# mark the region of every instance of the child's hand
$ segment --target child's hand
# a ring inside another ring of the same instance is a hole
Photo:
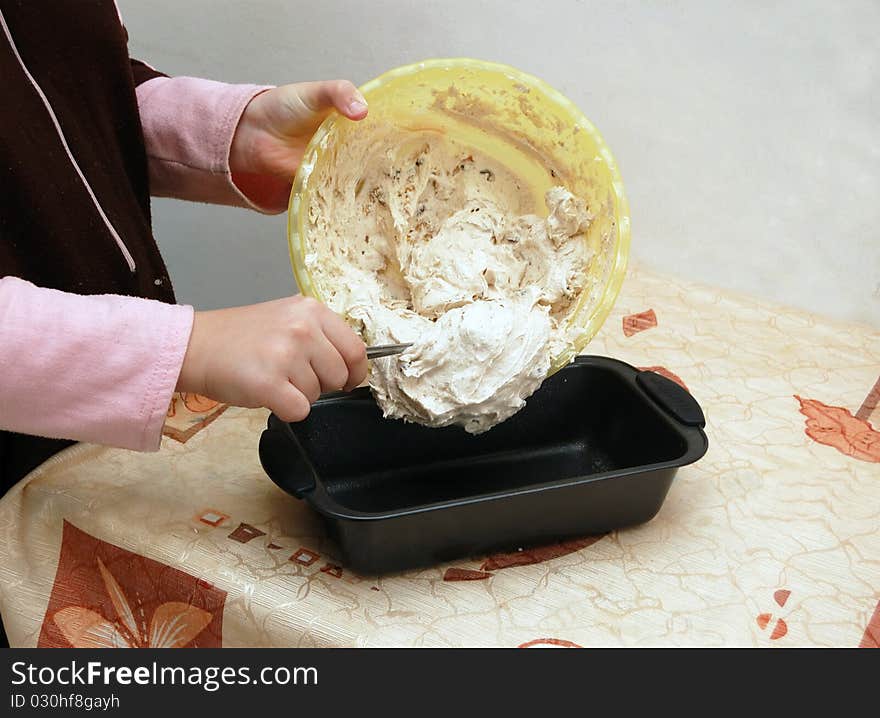
[[[290,180],[297,170],[307,144],[317,128],[331,110],[335,109],[351,120],[364,119],[368,110],[364,98],[351,82],[344,80],[290,84],[272,89],[255,96],[244,110],[234,136],[230,152],[230,167],[233,173],[243,174],[272,175]]]
[[[312,404],[321,392],[355,388],[366,376],[367,362],[364,343],[342,319],[327,307],[314,299],[294,297],[244,307],[196,313],[191,335],[176,390],[198,393],[236,406],[269,408],[284,421],[300,421],[308,415]]]

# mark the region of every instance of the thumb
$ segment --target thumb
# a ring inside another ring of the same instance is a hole
[[[368,109],[366,101],[354,84],[347,80],[335,80],[333,81],[311,82],[301,84],[300,97],[303,103],[313,111],[319,113],[331,108],[335,108],[342,114],[352,120],[361,120],[367,115]]]

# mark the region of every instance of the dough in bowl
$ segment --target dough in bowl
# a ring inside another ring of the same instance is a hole
[[[564,322],[586,284],[590,250],[585,235],[593,218],[585,201],[561,186],[551,187],[544,198],[548,215],[540,218],[534,195],[513,170],[438,131],[403,130],[389,123],[356,134],[311,178],[312,193],[308,211],[310,246],[305,263],[324,289],[328,306],[350,319],[369,344],[414,343],[403,355],[372,361],[369,382],[385,415],[436,427],[457,424],[476,435],[515,414],[548,374],[552,358],[569,339]]]

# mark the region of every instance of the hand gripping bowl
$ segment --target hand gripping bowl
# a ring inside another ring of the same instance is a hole
[[[309,236],[312,193],[310,180],[325,163],[332,162],[353,132],[365,132],[387,121],[401,128],[436,129],[502,162],[522,179],[534,195],[535,204],[546,216],[545,191],[560,184],[577,196],[587,199],[594,217],[586,239],[592,251],[586,288],[567,314],[566,328],[574,328],[571,342],[553,358],[549,374],[554,373],[580,353],[604,322],[614,303],[623,282],[630,244],[630,221],[623,186],[614,159],[597,130],[571,102],[541,80],[507,66],[470,59],[459,58],[426,61],[394,69],[367,83],[361,88],[371,108],[367,119],[356,124],[334,113],[319,127],[308,146],[294,181],[288,216],[288,238],[294,274],[302,294],[322,300],[329,294],[312,268],[323,260]]]

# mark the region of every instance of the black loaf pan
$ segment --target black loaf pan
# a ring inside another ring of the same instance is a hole
[[[366,387],[341,397],[318,400],[306,421],[290,425],[272,415],[260,441],[260,460],[269,477],[284,490],[305,501],[323,517],[347,567],[362,573],[381,573],[603,532],[648,521],[658,513],[678,468],[699,460],[708,448],[703,413],[694,398],[679,385],[658,374],[604,357],[584,356],[549,378],[516,415],[482,435],[472,437],[459,427],[436,429],[384,418]]]

